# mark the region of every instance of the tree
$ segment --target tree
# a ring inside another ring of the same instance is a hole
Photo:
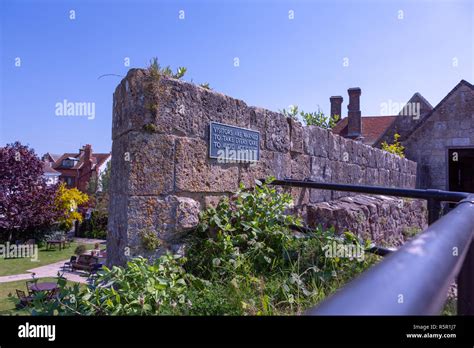
[[[313,125],[318,126],[322,128],[328,129],[332,129],[337,123],[340,119],[340,115],[331,115],[327,118],[324,114],[318,107],[318,111],[308,113],[303,111],[302,110],[300,114],[307,125]]]
[[[43,174],[43,164],[32,149],[18,142],[16,142],[0,148],[0,239],[9,240],[18,239],[22,233],[26,239],[27,234],[33,230],[38,230],[50,226],[60,214],[54,204],[57,193],[57,185],[47,187]]]
[[[82,222],[83,217],[81,213],[77,211],[78,207],[88,202],[89,198],[87,194],[83,193],[76,188],[68,189],[64,183],[61,183],[59,187],[56,201],[56,205],[58,209],[61,213],[61,215],[58,219],[62,226],[66,230],[70,230],[72,227],[75,220]]]
[[[299,120],[298,115],[299,114],[307,126],[315,125],[316,126],[327,129],[332,129],[337,123],[340,119],[340,115],[332,115],[328,117],[324,115],[319,106],[317,111],[311,112],[299,111],[298,106],[294,105],[290,105],[289,110],[284,109],[278,111],[285,116],[291,118],[295,120]]]

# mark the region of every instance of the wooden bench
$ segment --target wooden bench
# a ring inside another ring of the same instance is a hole
[[[94,269],[94,265],[98,263],[98,258],[95,256],[84,254],[79,256],[77,260],[71,264],[71,268],[74,270],[81,270],[85,271],[90,272]]]

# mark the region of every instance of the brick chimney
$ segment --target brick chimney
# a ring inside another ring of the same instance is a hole
[[[352,138],[357,138],[361,136],[361,121],[360,100],[361,90],[358,86],[354,88],[349,88],[348,91],[349,96],[348,113],[348,132],[347,137]]]
[[[330,111],[331,117],[334,117],[334,115],[339,115],[339,118],[342,118],[342,112],[341,108],[343,100],[343,97],[341,96],[331,96],[330,99]]]
[[[90,144],[86,144],[84,147],[84,161],[89,160],[91,159],[92,153],[92,148]]]

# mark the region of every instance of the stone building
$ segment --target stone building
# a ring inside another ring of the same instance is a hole
[[[392,143],[395,132],[400,134],[400,140],[405,148],[405,153],[407,158],[417,163],[417,187],[457,191],[474,192],[474,86],[463,79],[433,108],[419,93],[415,93],[398,115],[390,116],[361,117],[359,97],[361,93],[359,88],[349,89],[349,108],[348,116],[340,121],[333,130],[334,133],[380,148],[383,142]],[[341,115],[342,97],[331,97],[331,113]]]

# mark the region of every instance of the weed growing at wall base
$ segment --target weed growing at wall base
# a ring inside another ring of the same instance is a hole
[[[350,232],[337,236],[332,229],[326,230],[320,227],[309,233],[294,233],[289,226],[302,224],[299,218],[286,214],[292,203],[290,195],[267,183],[258,182],[253,190],[246,190],[242,185],[236,194],[223,200],[214,208],[210,208],[202,213],[199,228],[190,235],[187,241],[186,257],[168,253],[151,262],[141,257],[131,259],[125,267],[104,268],[92,284],[85,289],[65,286],[65,281],[60,280],[60,292],[53,302],[37,297],[34,302],[33,314],[86,315],[160,315],[164,314],[181,315],[263,315],[298,314],[317,303],[375,262],[375,256],[361,258],[358,262],[337,254],[326,256],[325,246],[336,244],[346,250],[361,250],[368,246],[369,241],[363,244]]]

